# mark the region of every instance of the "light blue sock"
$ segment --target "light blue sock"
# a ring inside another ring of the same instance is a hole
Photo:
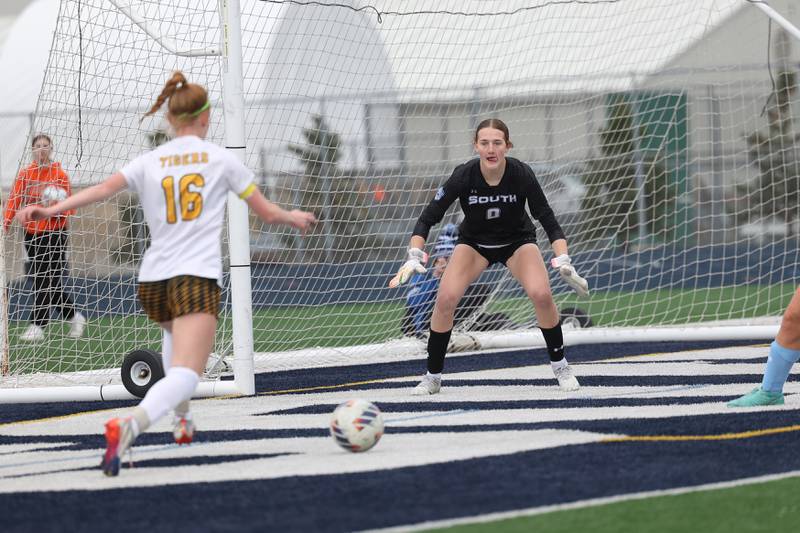
[[[773,341],[771,345],[767,363],[762,382],[761,388],[766,391],[774,393],[781,393],[784,385],[790,373],[793,364],[800,360],[800,351],[786,348]]]

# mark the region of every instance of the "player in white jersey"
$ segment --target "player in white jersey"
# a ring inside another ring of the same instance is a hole
[[[137,193],[151,234],[151,242],[143,257],[138,276],[139,282],[164,280],[179,275],[193,275],[205,278],[220,279],[222,274],[221,246],[220,240],[228,191],[247,196],[255,190],[254,174],[228,151],[195,135],[185,135],[176,138],[135,159],[120,170],[129,188]]]
[[[175,133],[173,140],[137,158],[99,184],[88,188],[50,207],[30,206],[18,213],[17,218],[22,222],[46,219],[63,212],[106,199],[126,188],[137,191],[151,235],[151,243],[144,256],[139,273],[139,299],[146,314],[163,328],[162,357],[166,376],[150,388],[140,404],[125,416],[108,420],[105,432],[107,447],[100,466],[106,475],[115,476],[119,473],[120,458],[139,434],[173,409],[176,413],[175,438],[178,443],[191,442],[193,431],[188,405],[213,348],[220,298],[219,283],[222,275],[221,232],[228,191],[238,194],[265,223],[286,225],[306,232],[317,220],[312,213],[299,210],[287,211],[266,199],[254,184],[253,173],[227,151],[205,140],[209,126],[210,108],[207,92],[201,85],[188,83],[182,72],[175,72],[165,85],[156,102],[145,116],[153,114],[168,100],[167,118]]]

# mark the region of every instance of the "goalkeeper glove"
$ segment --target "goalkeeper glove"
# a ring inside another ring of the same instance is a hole
[[[395,288],[403,284],[407,283],[414,273],[425,273],[426,269],[423,265],[427,260],[427,254],[422,250],[418,248],[410,248],[408,251],[408,259],[400,268],[395,276],[389,281],[389,288]]]
[[[588,284],[586,280],[577,274],[574,267],[572,266],[570,257],[566,254],[563,254],[556,257],[551,260],[551,266],[558,271],[564,281],[580,296],[584,297],[589,296]]]

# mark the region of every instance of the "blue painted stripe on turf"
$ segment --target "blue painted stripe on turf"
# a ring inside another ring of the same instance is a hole
[[[392,363],[366,364],[360,363],[356,365],[284,371],[256,375],[256,389],[259,393],[315,387],[335,386],[345,382],[355,382],[422,374],[425,372],[425,358],[421,356],[419,360],[403,361]],[[571,363],[578,365],[582,362],[653,353],[665,353],[736,346],[744,346],[765,342],[761,340],[750,340],[748,341],[712,341],[639,343],[580,345],[567,347],[567,357]],[[547,364],[549,360],[545,348],[531,350],[513,350],[447,358],[445,364],[445,374],[458,372],[519,367],[534,364]]]
[[[631,387],[635,386],[648,387],[683,386],[725,384],[760,383],[761,374],[714,375],[702,376],[670,376],[666,375],[646,376],[585,376],[580,374],[580,367],[574,366],[575,373],[582,386],[603,387]],[[558,387],[555,378],[527,379],[461,379],[455,376],[450,378],[445,374],[442,383],[442,388],[453,387],[495,386],[547,386]],[[409,387],[409,392],[417,382],[417,377],[402,381],[383,382],[343,385],[340,390],[370,390]]]
[[[648,365],[659,364],[682,363],[688,363],[719,364],[727,365],[730,364],[757,364],[766,362],[766,356],[762,356],[746,358],[716,359],[697,357],[695,353],[684,358],[678,357],[667,360],[656,359],[649,357],[633,357],[629,359],[621,360],[594,361],[590,362],[582,362],[583,364],[590,365],[595,363],[606,365]]]
[[[752,383],[758,383],[760,374],[710,375],[691,376],[683,375],[619,376],[595,375],[581,375],[580,368],[576,366],[574,370],[577,377],[583,387],[654,387],[723,384]],[[555,378],[521,380],[507,379],[479,379],[475,380],[449,379],[445,376],[442,381],[442,388],[449,387],[465,387],[481,385],[488,386],[531,385],[537,386],[548,385],[556,387]]]
[[[135,460],[133,468],[170,468],[182,466],[197,466],[233,463],[258,459],[262,459],[292,455],[291,453],[255,454],[249,454],[215,455],[201,456],[173,457],[162,459]],[[99,472],[99,467],[90,467],[70,468],[47,470],[47,474],[95,470]],[[1,475],[0,479],[12,479],[42,476],[42,472],[14,475]],[[131,469],[130,462],[126,460],[121,460],[121,469]],[[84,460],[85,458],[74,458],[71,460]],[[16,468],[23,464],[15,464]],[[35,463],[41,465],[41,462]]]
[[[375,364],[360,363],[356,365],[282,371],[259,374],[255,376],[256,389],[259,393],[315,387],[335,386],[350,382],[402,377],[425,373],[425,358],[417,360]],[[707,341],[607,344],[568,346],[567,353],[569,360],[577,365],[583,362],[651,353],[665,353],[736,346],[744,346],[765,342],[762,340],[746,340],[742,341]],[[134,406],[139,402],[133,401],[55,402],[28,404],[4,404],[0,414],[0,424],[81,413],[98,409]],[[547,364],[548,357],[545,349],[513,350],[447,358],[445,373],[504,368],[512,368],[534,364]]]
[[[332,476],[301,476],[261,480],[128,488],[100,491],[67,491],[55,493],[21,493],[0,495],[5,521],[13,532],[15,525],[36,523],[36,529],[52,531],[108,531],[109,517],[115,517],[114,531],[173,532],[177,523],[185,531],[232,529],[243,531],[312,531],[330,533],[398,526],[415,523],[574,502],[583,500],[717,482],[800,469],[800,455],[784,453],[796,443],[796,436],[775,435],[739,441],[723,447],[711,442],[586,444],[428,465]],[[186,512],[188,502],[218,502],[224,494],[224,505],[214,506],[214,512]],[[75,512],[85,507],[91,501],[91,512]]]
[[[543,429],[565,429],[610,434],[643,435],[692,435],[745,432],[787,426],[797,424],[798,410],[762,410],[755,412],[743,412],[739,410],[730,410],[729,412],[704,415],[651,418],[618,418],[599,420],[575,420],[523,423],[512,423],[485,425],[415,426],[391,426],[392,413],[384,413],[387,424],[386,433],[466,432]],[[291,439],[299,437],[327,437],[329,432],[327,427],[299,429],[253,429],[198,432],[194,446],[205,443],[247,441],[262,439]],[[97,450],[104,446],[103,437],[92,435],[60,435],[16,436],[0,435],[0,444],[29,444],[68,442],[73,443],[63,448],[69,450]],[[172,434],[164,433],[144,433],[138,437],[135,446],[165,444],[170,447],[176,447],[174,443],[168,444]],[[443,416],[466,412],[466,410],[433,414]],[[4,461],[0,469],[6,466]]]
[[[554,449],[401,469],[334,476],[307,476],[243,482],[203,483],[165,487],[0,495],[7,530],[106,531],[109,517],[114,515],[116,531],[174,531],[177,525],[189,531],[215,529],[303,531],[347,531],[381,527],[520,508],[639,491],[718,481],[798,469],[797,457],[784,453],[796,444],[796,432],[727,442],[685,443],[622,443],[567,446]],[[622,419],[519,424],[431,427],[424,425],[386,428],[388,433],[463,432],[490,431],[505,429],[564,429],[635,435],[682,435],[738,432],[797,424],[797,409],[791,410],[766,410],[651,419]],[[202,439],[230,442],[260,438],[289,438],[293,435],[325,435],[327,430],[308,430],[204,431]],[[69,440],[98,449],[103,439],[99,436],[22,436],[28,442],[61,442]],[[225,493],[225,505],[215,506],[215,513],[186,513],[184,503],[213,502]],[[168,440],[171,434],[145,434],[142,443],[151,438]],[[333,372],[323,378],[348,379],[352,374]],[[100,479],[98,485],[113,486],[113,480]],[[471,364],[484,369],[479,356]],[[446,498],[440,487],[447,486]],[[579,362],[570,351],[571,361]],[[655,351],[650,343],[646,351]]]
[[[430,402],[382,402],[378,404],[384,415],[394,412],[444,411],[468,410],[472,411],[534,409],[602,408],[609,407],[625,407],[702,404],[726,402],[738,397],[738,395],[718,396],[661,397],[649,398],[617,398],[569,397],[560,399],[481,401],[442,401],[438,399]],[[333,403],[314,404],[293,408],[262,413],[256,416],[311,414],[322,414],[331,412],[337,404]]]
[[[0,410],[0,424],[53,417],[66,416],[78,413],[94,411],[100,409],[109,409],[136,406],[138,401],[131,400],[129,401],[107,401],[55,402],[12,404],[3,404]]]
[[[486,430],[495,431],[516,431],[542,429],[558,429],[607,434],[620,434],[634,436],[663,435],[670,436],[703,435],[713,435],[756,431],[797,425],[797,411],[784,411],[745,413],[731,411],[730,413],[718,413],[706,415],[632,419],[574,420],[522,423],[493,424]],[[465,433],[473,433],[480,430],[473,423],[460,425],[436,426],[417,425],[388,426],[387,432],[396,433],[417,433],[421,432],[440,433],[444,432]]]
[[[198,431],[191,446],[205,442],[214,442],[274,438],[320,437],[328,434],[328,428],[271,429],[254,429],[210,431],[204,430]],[[70,451],[88,449],[105,449],[105,438],[98,434],[82,435],[31,435],[17,436],[0,434],[0,445],[19,444],[66,443],[60,449]],[[154,445],[175,446],[172,433],[162,433],[146,432],[137,437],[135,446]],[[5,462],[0,464],[0,468],[6,466]]]

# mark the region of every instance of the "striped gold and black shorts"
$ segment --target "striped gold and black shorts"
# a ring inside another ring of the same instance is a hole
[[[138,294],[140,302],[145,312],[150,319],[158,323],[170,321],[177,317],[194,313],[206,313],[218,317],[219,307],[221,299],[221,291],[216,280],[186,275],[182,275],[166,280],[151,282],[140,282],[138,288]]]

